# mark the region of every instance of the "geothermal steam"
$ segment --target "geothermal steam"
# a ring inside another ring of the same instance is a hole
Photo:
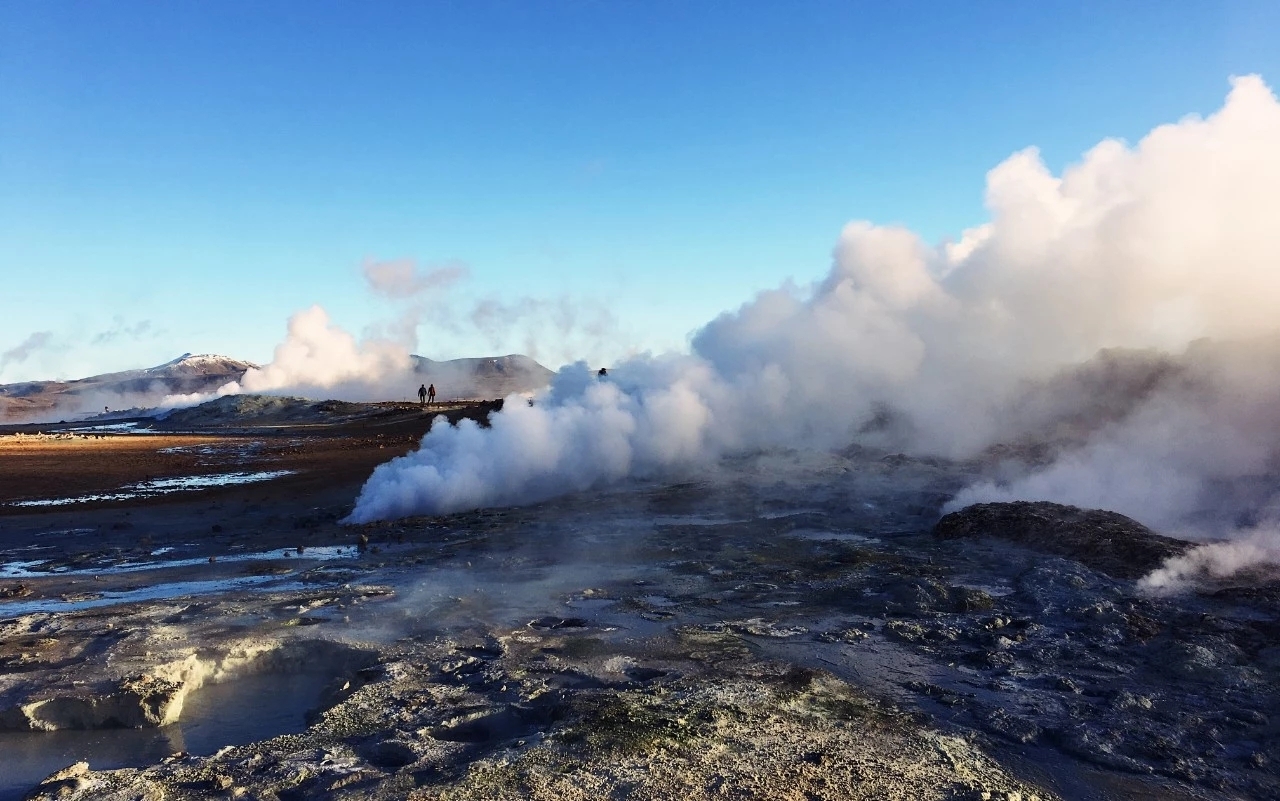
[[[263,367],[250,369],[241,380],[220,388],[218,394],[265,393],[288,391],[305,395],[320,393],[337,398],[367,397],[376,392],[387,375],[405,376],[413,369],[409,352],[402,344],[389,340],[372,340],[358,341],[351,334],[332,323],[323,308],[314,306],[290,317],[287,339],[276,347],[272,361]],[[406,392],[403,378],[397,394]]]
[[[607,339],[616,341],[614,319],[602,306],[585,299],[563,296],[551,299],[527,297],[504,301],[494,297],[481,298],[469,307],[449,293],[469,276],[468,267],[455,261],[424,268],[412,260],[366,261],[361,269],[369,292],[393,304],[395,317],[369,329],[359,338],[332,322],[327,312],[319,305],[297,312],[289,319],[286,339],[277,346],[269,364],[250,369],[241,380],[219,387],[216,392],[166,396],[158,403],[162,407],[192,406],[219,396],[247,393],[296,395],[355,401],[411,397],[422,379],[439,384],[445,397],[465,397],[480,390],[472,368],[463,363],[435,362],[424,368],[412,354],[417,347],[420,326],[470,339],[484,339],[494,348],[522,339],[526,356],[539,358],[538,343],[553,339],[566,352],[588,351]]]
[[[365,485],[350,519],[354,522],[533,501],[762,447],[839,447],[854,441],[915,453],[962,458],[988,453],[994,444],[1038,441],[1053,453],[1046,467],[1014,469],[1005,479],[967,489],[956,503],[999,498],[1045,499],[1114,509],[1184,535],[1225,534],[1272,514],[1272,481],[1280,451],[1280,350],[1274,337],[1280,323],[1280,104],[1259,77],[1236,78],[1223,108],[1208,118],[1191,117],[1153,130],[1135,146],[1105,140],[1057,177],[1032,148],[1013,155],[988,174],[986,200],[991,220],[954,242],[931,248],[910,230],[855,221],[842,230],[828,276],[811,287],[770,290],[698,331],[690,354],[630,359],[599,379],[582,364],[562,370],[547,397],[532,405],[510,402],[488,428],[437,421],[416,452],[379,467]],[[1280,547],[1254,531],[1250,554],[1279,552]]]
[[[856,438],[915,452],[965,457],[1018,434],[1009,425],[1053,422],[1025,407],[1025,387],[1106,348],[1152,348],[1179,353],[1196,339],[1243,340],[1273,333],[1280,292],[1280,106],[1259,78],[1237,79],[1223,109],[1206,120],[1192,118],[1154,130],[1134,149],[1113,141],[1101,143],[1059,178],[1050,174],[1032,150],[1016,154],[989,173],[987,198],[992,220],[955,244],[931,249],[910,231],[853,222],[841,233],[831,273],[815,287],[769,291],[697,333],[692,356],[634,360],[614,368],[610,382],[585,381],[583,368],[564,372],[547,402],[496,416],[492,430],[437,427],[418,453],[379,469],[364,490],[353,520],[524,502],[734,450],[773,445],[843,445]],[[1199,379],[1151,393],[1118,421],[1048,468],[1009,485],[971,489],[968,497],[1035,497],[1106,506],[1167,525],[1176,523],[1207,480],[1260,474],[1275,454],[1275,383],[1253,361],[1276,353],[1264,343],[1226,360],[1182,356]]]

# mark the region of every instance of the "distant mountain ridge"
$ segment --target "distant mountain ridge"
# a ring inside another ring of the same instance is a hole
[[[502,398],[510,394],[534,391],[548,385],[554,372],[527,356],[516,354],[497,357],[463,358],[444,361],[437,361],[416,355],[412,356],[414,374],[426,381],[449,382],[454,384],[441,386],[442,397],[466,397],[488,399]]]
[[[32,381],[0,385],[0,421],[68,418],[111,410],[155,407],[165,396],[212,393],[227,383],[240,381],[248,370],[260,367],[254,363],[219,355],[186,353],[175,359],[154,367],[109,373],[67,381]],[[498,398],[509,394],[534,391],[547,385],[554,373],[528,356],[512,355],[439,361],[412,355],[412,373],[404,377],[405,382],[437,383],[441,397]]]
[[[187,353],[167,363],[153,367],[104,374],[66,381],[39,381],[0,385],[0,419],[35,418],[61,410],[72,415],[143,404],[149,398],[159,399],[165,395],[212,392],[227,382],[239,380],[249,368],[258,367],[253,363],[216,355]]]

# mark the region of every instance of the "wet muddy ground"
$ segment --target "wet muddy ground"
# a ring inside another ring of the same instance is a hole
[[[1234,799],[1280,797],[1278,586],[1264,579],[1161,598],[1065,556],[991,538],[943,539],[931,534],[942,505],[978,468],[861,451],[838,454],[757,454],[681,480],[632,484],[533,507],[347,527],[339,524],[372,465],[413,446],[413,432],[348,428],[325,435],[285,431],[268,436],[200,435],[138,447],[147,437],[129,434],[119,462],[93,481],[41,490],[51,498],[99,492],[168,475],[294,470],[272,481],[64,507],[0,507],[0,728],[0,763],[12,765],[0,796],[18,798],[54,770],[85,762],[41,787],[42,797],[105,798],[126,787],[131,797],[380,798],[1172,798]],[[138,727],[128,748],[100,735],[117,726]],[[31,500],[33,489],[4,482],[6,500]],[[0,452],[5,478],[17,465]]]

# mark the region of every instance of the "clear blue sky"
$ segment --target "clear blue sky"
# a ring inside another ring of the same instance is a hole
[[[1137,139],[1154,125],[1220,106],[1229,75],[1253,72],[1280,83],[1280,2],[918,2],[663,0],[458,0],[454,2],[0,2],[0,354],[39,332],[51,332],[43,344],[0,368],[0,381],[75,375],[152,364],[192,350],[266,361],[291,312],[317,302],[355,333],[394,317],[397,306],[366,291],[359,267],[365,259],[414,258],[425,264],[461,260],[472,272],[452,301],[460,315],[478,298],[576,298],[581,309],[605,309],[617,319],[617,332],[582,344],[583,356],[606,362],[629,348],[683,347],[692,328],[789,277],[805,283],[825,272],[840,225],[854,218],[903,223],[938,241],[982,221],[984,173],[1015,150],[1036,144],[1056,170],[1106,135]],[[424,327],[419,351],[436,359],[489,352],[489,341]],[[539,356],[555,363],[556,344],[547,340]],[[499,350],[523,350],[515,338]]]

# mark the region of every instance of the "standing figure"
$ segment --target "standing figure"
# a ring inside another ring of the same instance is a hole
[[[433,383],[428,387],[427,392],[428,404],[434,404],[436,396],[436,390]]]
[[[425,385],[421,385],[418,391],[418,395],[420,400],[420,405],[425,403],[427,398],[428,392]]]

